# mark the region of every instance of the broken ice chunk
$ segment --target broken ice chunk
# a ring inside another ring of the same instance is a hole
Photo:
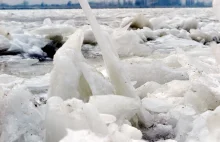
[[[144,108],[150,111],[160,113],[165,112],[167,112],[174,106],[168,102],[168,101],[164,99],[152,98],[145,98],[142,100],[142,104]]]
[[[125,124],[121,126],[121,132],[128,136],[132,139],[139,140],[142,138],[142,132],[139,130],[138,129],[126,124]]]
[[[117,121],[122,122],[125,120],[123,119],[131,119],[134,115],[139,109],[140,105],[139,101],[136,100],[131,98],[122,96],[114,95],[107,95],[103,96],[91,96],[89,102],[90,103],[94,105],[98,110],[101,113],[114,115],[117,119]]]

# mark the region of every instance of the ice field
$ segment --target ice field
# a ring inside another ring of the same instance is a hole
[[[10,10],[0,11],[0,138],[0,142],[220,142],[220,136],[220,41],[220,21],[218,21],[218,2],[213,8],[205,8],[141,9],[105,9],[93,10],[93,15],[89,10],[88,5],[81,0],[85,13],[81,9],[63,10]],[[54,48],[49,52],[47,47]],[[96,16],[99,26],[93,16]]]

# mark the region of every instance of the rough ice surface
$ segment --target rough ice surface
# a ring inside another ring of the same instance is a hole
[[[80,142],[162,142],[218,142],[220,135],[220,126],[219,122],[220,116],[220,93],[219,89],[220,83],[219,55],[220,25],[218,19],[219,4],[217,0],[213,2],[214,12],[210,9],[174,9],[151,9],[131,9],[92,10],[100,25],[100,30],[93,32],[94,26],[86,25],[89,23],[81,10],[73,10],[15,11],[0,11],[1,22],[0,33],[0,87],[0,142]],[[53,35],[62,35],[66,42],[57,52],[53,61],[41,62],[37,59],[32,59],[26,55],[33,54],[43,55],[41,48],[51,41],[46,38]],[[5,56],[6,50],[11,55]],[[100,34],[103,40],[100,45]]]
[[[169,20],[169,18],[165,16],[161,16],[159,17],[155,17],[150,19],[151,24],[153,25],[153,29],[154,29],[157,30],[155,29],[169,28],[168,22]]]
[[[135,15],[134,19],[132,19],[130,27],[133,28],[142,29],[144,27],[148,27],[152,29],[153,27],[149,20],[142,14],[140,14],[136,16]]]
[[[124,121],[124,119],[131,119],[131,118],[138,110],[140,106],[138,102],[128,97],[113,95],[105,95],[103,96],[94,96],[90,97],[89,103],[93,104],[98,110],[101,113],[114,115],[118,120],[119,121]],[[102,106],[106,105],[105,106],[105,107]],[[117,108],[118,106],[118,110]]]
[[[43,121],[44,117],[36,107],[35,109],[35,107],[31,101],[31,96],[32,94],[30,93],[22,87],[17,86],[19,87],[15,87],[7,94],[3,94],[5,95],[1,98],[3,99],[1,106],[2,107],[1,112],[1,123],[2,127],[1,138],[5,141],[13,142],[14,141],[25,141],[27,140],[33,142],[36,140],[41,140],[44,134],[43,135],[44,130]]]
[[[153,98],[145,98],[142,100],[142,104],[145,109],[152,112],[156,112],[160,113],[164,112],[168,112],[171,107],[172,109],[172,104],[168,104],[170,103],[165,100]]]
[[[181,26],[181,28],[182,28],[187,31],[190,31],[192,29],[197,29],[198,27],[198,23],[196,19],[194,18],[189,18],[185,20],[184,20]]]
[[[32,31],[34,34],[47,35],[69,35],[73,33],[74,33],[75,29],[74,27],[67,25],[53,25],[55,26],[50,25],[46,24],[48,25],[43,26],[38,29],[36,29]]]

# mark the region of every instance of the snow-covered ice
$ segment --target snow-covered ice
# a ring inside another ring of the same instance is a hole
[[[115,142],[218,142],[220,138],[220,70],[219,66],[220,40],[219,1],[215,0],[213,4],[213,10],[209,8],[182,9],[102,9],[89,11],[86,3],[81,3],[89,19],[87,19],[82,10],[28,10],[20,11],[12,10],[0,11],[0,126],[0,142]],[[60,37],[62,45],[56,52],[53,61],[49,59],[43,48],[47,45],[51,45],[52,37]],[[91,12],[97,17],[97,23]],[[41,58],[45,56],[46,60],[42,62]]]

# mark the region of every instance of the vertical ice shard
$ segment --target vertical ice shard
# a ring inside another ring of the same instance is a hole
[[[217,17],[220,22],[220,1],[218,0],[213,0],[213,11],[214,13]],[[220,47],[218,45],[214,44],[212,44],[211,47],[212,47],[212,51],[216,60],[219,65],[220,62],[219,54],[220,52]]]
[[[83,40],[83,35],[82,31],[78,30],[70,37],[67,41],[57,52],[54,57],[54,67],[51,74],[51,83],[49,93],[49,97],[54,96],[60,96],[63,100],[69,99],[73,97],[81,99],[86,101],[88,98],[91,91],[88,84],[85,79],[80,70],[79,63],[84,62],[84,58],[81,52],[81,48]]]
[[[95,17],[92,13],[91,9],[87,1],[85,0],[79,0],[79,2],[90,23],[95,36],[100,47],[102,52],[103,58],[105,62],[111,81],[114,86],[117,95],[121,95],[134,98],[138,98],[137,95],[135,95],[134,87],[133,87],[131,82],[130,81],[126,76],[120,63],[120,62],[119,58],[115,55],[114,48],[110,46],[114,45],[113,44],[109,42],[111,41],[108,36],[104,36],[104,34],[101,30],[100,26],[97,21]]]
[[[99,72],[88,64],[87,65],[86,61],[81,52],[81,48],[83,39],[83,33],[80,31],[76,31],[67,41],[57,52],[54,57],[54,65],[53,69],[51,73],[50,86],[49,93],[49,97],[54,96],[59,96],[64,100],[73,98],[74,97],[82,100],[86,102],[89,100],[89,96],[94,95],[101,95],[112,94],[113,92],[113,87],[110,82],[103,77]]]
[[[213,11],[216,15],[218,19],[219,21],[220,19],[220,1],[218,0],[213,0]]]

